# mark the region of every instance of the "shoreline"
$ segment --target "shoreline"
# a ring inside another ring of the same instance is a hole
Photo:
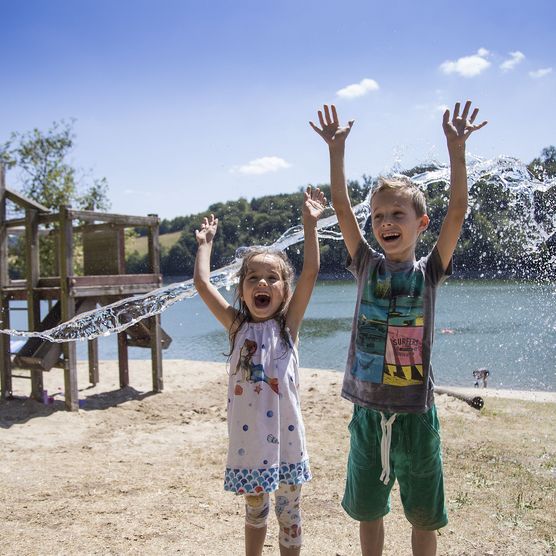
[[[482,388],[459,386],[439,383],[438,388],[445,389],[456,394],[472,397],[477,396],[484,398],[499,398],[546,403],[556,403],[556,391],[526,390],[510,388],[502,388],[492,387]],[[209,367],[215,376],[225,371],[225,361],[209,361],[182,359],[165,359],[163,363],[163,379],[166,366],[172,372],[177,367],[184,367],[189,368],[197,366]],[[61,369],[55,368],[43,374],[46,389],[52,388],[53,383],[60,382],[54,386],[53,391],[58,395],[62,389],[63,383],[63,373]],[[330,380],[337,378],[340,383],[343,372],[337,370],[305,367],[300,367],[301,383],[304,377],[312,373],[330,375]],[[95,389],[88,381],[87,360],[78,360],[78,386],[80,390],[85,389]],[[133,369],[138,369],[141,373],[149,372],[151,363],[148,359],[129,359],[130,381],[130,386],[134,387]],[[103,383],[103,367],[111,369],[109,373],[114,374],[113,368],[117,371],[118,360],[99,360],[100,383]],[[14,396],[19,397],[23,395],[16,391],[16,385],[22,386],[27,385],[28,380],[20,378],[14,378]],[[16,369],[14,373],[29,372],[24,369]],[[142,379],[140,387],[147,386]],[[180,386],[172,382],[172,388]],[[436,397],[444,395],[441,393],[436,393]],[[112,385],[117,386],[116,381]]]

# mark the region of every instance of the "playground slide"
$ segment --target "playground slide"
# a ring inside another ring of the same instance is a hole
[[[52,342],[38,338],[29,338],[14,357],[14,365],[20,368],[41,371],[50,371],[59,361],[62,354],[62,344]],[[151,332],[145,322],[141,321],[126,330],[128,338],[127,342],[129,346],[151,348]],[[61,309],[60,302],[57,302],[40,324],[39,330],[45,330],[55,327],[60,323],[61,315]],[[89,298],[76,300],[76,314],[91,310],[96,306],[95,301]],[[161,328],[161,349],[167,349],[173,339]]]
[[[126,329],[128,335],[127,346],[149,348],[151,347],[151,333],[150,329],[143,321],[139,321],[138,323]],[[161,327],[160,331],[161,341],[161,347],[163,350],[168,348],[172,341],[172,339]]]
[[[52,342],[38,338],[29,338],[19,350],[17,354],[14,358],[14,365],[20,368],[41,371],[48,371],[57,364],[60,359],[62,352],[62,344]],[[58,325],[61,319],[61,305],[58,300],[40,324],[39,331],[50,329]],[[94,301],[90,299],[82,299],[76,301],[76,314],[93,309],[95,305]]]

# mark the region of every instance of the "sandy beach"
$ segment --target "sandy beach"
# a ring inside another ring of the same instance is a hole
[[[1,554],[130,554],[241,555],[243,551],[243,505],[241,499],[223,491],[223,471],[227,444],[225,403],[227,378],[224,363],[164,360],[164,392],[157,394],[150,393],[150,361],[130,360],[130,388],[118,389],[117,362],[101,362],[99,384],[93,388],[88,385],[86,363],[79,363],[81,411],[66,413],[63,404],[63,373],[57,369],[45,374],[45,386],[56,401],[47,406],[28,399],[29,380],[14,379],[16,399],[0,403],[0,439],[2,451],[0,498],[3,517],[0,521]],[[438,535],[439,555],[548,555],[556,553],[556,393],[456,389],[485,397],[485,406],[480,412],[450,395],[436,396],[442,428],[446,491],[450,522]],[[340,397],[341,373],[302,368],[302,403],[314,479],[303,488],[304,555],[359,555],[358,526],[340,508],[349,442],[347,428],[352,406]],[[395,486],[391,514],[386,517],[385,555],[401,556],[410,554],[410,533]],[[264,555],[278,554],[277,536],[272,514]]]

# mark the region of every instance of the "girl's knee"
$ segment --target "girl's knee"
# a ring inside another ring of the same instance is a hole
[[[276,493],[275,511],[279,524],[279,541],[281,545],[287,548],[301,546],[302,542],[301,516],[300,507],[300,497],[301,485],[281,485]]]
[[[265,492],[257,495],[245,495],[245,520],[246,526],[257,528],[263,528],[266,524],[269,512],[269,496]]]

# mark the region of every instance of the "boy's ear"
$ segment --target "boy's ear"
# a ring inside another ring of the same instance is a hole
[[[420,219],[419,232],[421,233],[425,231],[428,227],[430,220],[429,216],[425,213]]]

